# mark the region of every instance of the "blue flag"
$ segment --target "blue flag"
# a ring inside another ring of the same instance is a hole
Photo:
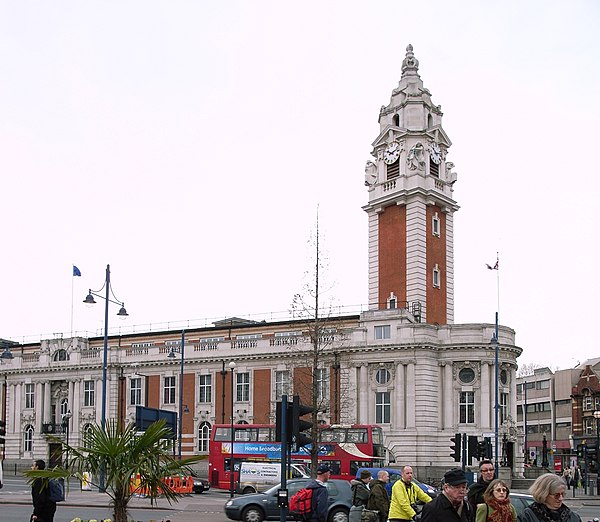
[[[73,276],[81,276],[81,272],[74,264],[73,267]]]

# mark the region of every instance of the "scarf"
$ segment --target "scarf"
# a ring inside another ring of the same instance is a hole
[[[545,522],[567,522],[570,518],[570,510],[567,506],[563,504],[558,510],[551,510],[543,504],[538,503],[534,501],[529,507],[540,521]]]
[[[508,497],[502,500],[499,500],[491,496],[487,503],[494,511],[490,516],[489,514],[488,520],[492,522],[514,522],[510,501]]]

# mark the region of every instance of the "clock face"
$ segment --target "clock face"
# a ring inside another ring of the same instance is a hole
[[[387,146],[384,152],[383,157],[385,163],[389,165],[393,163],[398,160],[400,153],[400,147],[398,143],[394,141]]]
[[[432,143],[430,150],[430,157],[432,161],[436,164],[440,164],[441,160],[441,151],[437,143]]]

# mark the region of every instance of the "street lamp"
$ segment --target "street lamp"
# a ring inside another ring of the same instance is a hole
[[[596,420],[596,433],[597,437],[596,442],[596,462],[597,480],[596,489],[598,493],[600,485],[600,411],[596,410],[593,414]]]
[[[230,498],[234,498],[234,443],[235,439],[234,428],[234,372],[236,365],[235,361],[230,361],[229,366],[231,370],[231,441],[230,464]]]
[[[495,319],[495,329],[492,337],[491,342],[495,347],[495,405],[494,409],[495,413],[494,421],[495,435],[495,472],[498,477],[499,470],[498,466],[499,432],[499,343],[498,320],[498,312],[496,312]]]
[[[69,439],[70,425],[70,421],[72,417],[72,413],[69,409],[65,414],[62,415],[62,427],[65,431],[66,435],[66,447],[67,445],[66,454],[66,466],[68,469],[68,458],[69,452],[68,454]]]
[[[94,296],[105,300],[104,336],[103,351],[102,391],[101,427],[104,431],[106,422],[106,396],[107,374],[108,346],[108,313],[109,303],[111,302],[120,306],[117,316],[124,320],[128,315],[123,302],[116,300],[110,281],[110,265],[107,264],[105,281],[103,287],[96,291],[89,290],[87,297],[83,302],[87,305],[91,305],[96,304]],[[104,470],[102,467],[100,475],[100,481],[99,488],[101,492],[105,492],[104,481]],[[99,294],[105,288],[105,296]],[[115,300],[111,299],[110,296],[111,294]]]
[[[177,353],[181,354],[180,376],[179,385],[179,402],[178,425],[178,456],[181,460],[182,452],[182,433],[183,399],[183,389],[184,367],[184,354],[185,334],[185,330],[182,330],[181,335],[181,343],[179,349],[173,346],[171,348],[168,354],[168,358],[174,359]]]

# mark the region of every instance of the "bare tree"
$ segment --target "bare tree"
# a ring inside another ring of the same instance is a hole
[[[314,476],[318,463],[318,432],[319,414],[327,412],[331,423],[340,423],[342,416],[342,404],[352,402],[347,400],[347,386],[341,386],[345,381],[341,365],[343,340],[346,332],[342,318],[333,316],[332,309],[334,304],[330,301],[327,306],[322,305],[323,295],[322,282],[325,260],[320,248],[320,235],[318,213],[315,232],[311,240],[314,250],[314,263],[305,283],[303,293],[295,294],[292,305],[292,312],[295,317],[304,320],[302,335],[306,341],[300,349],[293,346],[289,348],[295,352],[292,361],[295,372],[293,380],[295,393],[300,396],[302,403],[312,408],[311,418],[312,426],[310,436],[314,442],[311,447],[311,468]],[[330,380],[329,370],[334,373]],[[306,349],[307,343],[310,348]]]

